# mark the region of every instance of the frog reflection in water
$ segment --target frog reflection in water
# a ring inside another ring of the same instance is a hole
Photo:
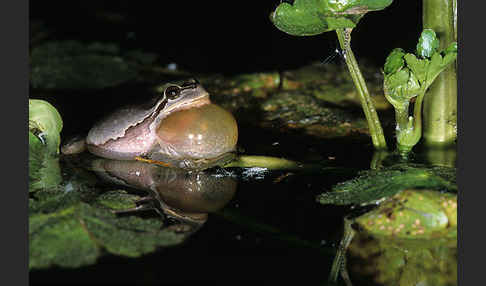
[[[138,206],[132,209],[115,211],[119,212],[130,212],[146,209],[161,210],[165,215],[188,223],[200,225],[206,221],[208,213],[215,212],[224,207],[234,197],[238,183],[235,178],[218,173],[218,170],[208,171],[194,171],[190,172],[177,168],[168,168],[136,161],[124,161],[101,159],[97,159],[91,162],[91,169],[104,181],[148,192],[146,196],[137,201]]]
[[[182,168],[198,168],[231,159],[236,146],[238,134],[236,121],[232,114],[218,106],[211,103],[208,92],[195,80],[191,80],[180,85],[167,85],[162,96],[154,103],[143,106],[126,107],[116,111],[99,122],[90,130],[86,139],[87,149],[95,155],[106,158],[120,160],[139,160],[159,163]]]

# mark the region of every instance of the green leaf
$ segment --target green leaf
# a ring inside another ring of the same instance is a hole
[[[433,29],[424,29],[421,34],[419,41],[416,48],[417,54],[423,58],[430,58],[433,54],[437,52],[439,47],[439,41]]]
[[[389,74],[394,73],[401,69],[404,65],[404,61],[403,57],[405,54],[404,50],[400,48],[396,48],[391,52],[387,58],[384,66],[384,70],[385,74]]]
[[[178,234],[164,226],[162,219],[156,218],[143,219],[138,217],[118,217],[109,210],[92,206],[81,201],[82,196],[80,190],[74,190],[67,193],[52,193],[48,196],[43,193],[37,193],[36,200],[29,200],[30,213],[29,218],[29,268],[44,268],[54,265],[65,267],[77,267],[95,263],[97,259],[105,250],[109,253],[131,257],[137,257],[155,250],[159,247],[166,247],[181,243],[188,234]]]
[[[62,120],[59,114],[55,108],[47,102],[42,100],[29,99],[29,192],[44,189],[56,188],[62,180],[57,155],[59,151],[60,139],[60,132],[62,128]]]
[[[429,62],[429,60],[425,59],[418,59],[414,54],[408,53],[404,56],[407,65],[413,73],[420,83],[421,85],[426,81]]]
[[[447,66],[455,60],[457,56],[457,42],[453,42],[444,52],[444,57],[440,53],[436,53],[432,56],[430,64],[427,71],[427,76],[425,88],[428,88],[432,84],[435,79],[443,70],[447,68]]]
[[[270,19],[277,28],[291,35],[302,36],[315,35],[340,28],[354,28],[364,14],[370,11],[382,10],[391,4],[393,0],[346,0],[342,1],[324,0],[295,0],[293,4],[284,2],[279,5],[271,15]]]
[[[357,218],[356,221],[365,229],[369,232],[379,235],[395,236],[401,238],[427,238],[450,235],[454,237],[457,233],[457,194],[447,193],[429,190],[421,190],[407,189],[395,195],[379,205],[378,207]]]
[[[35,99],[29,99],[29,131],[42,139],[47,147],[48,152],[51,154],[59,154],[60,134],[63,124],[62,119],[58,111],[49,103],[47,101]]]
[[[370,204],[387,197],[392,196],[402,190],[414,188],[425,188],[433,190],[442,190],[457,191],[457,186],[455,182],[455,169],[452,168],[440,167],[427,168],[419,165],[398,165],[378,170],[368,170],[361,173],[359,177],[335,185],[330,192],[323,193],[316,198],[322,204],[348,205],[353,204]]]

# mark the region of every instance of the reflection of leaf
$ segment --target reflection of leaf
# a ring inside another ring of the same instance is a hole
[[[372,277],[372,283],[380,285],[432,285],[436,286],[457,285],[457,239],[427,239],[417,240],[393,238],[380,236],[373,236],[366,232],[357,232],[353,240],[349,247],[348,255],[353,259],[348,260],[348,264],[347,268],[352,272],[350,276],[363,277]]]
[[[436,190],[444,190],[457,191],[457,186],[455,183],[455,169],[444,167],[425,168],[418,166],[397,165],[385,169],[375,170],[369,170],[361,172],[360,176],[351,180],[340,183],[334,186],[330,192],[323,193],[316,198],[322,204],[346,205],[353,204],[367,204],[372,203],[383,198],[391,196],[402,190],[412,188],[424,188]]]
[[[296,0],[291,4],[285,2],[281,3],[271,15],[271,20],[277,28],[289,34],[299,36],[315,35],[340,28],[354,28],[363,15],[370,11],[382,10],[391,4],[393,0],[346,0],[342,1],[320,0]]]

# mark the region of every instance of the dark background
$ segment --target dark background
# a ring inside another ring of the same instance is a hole
[[[232,73],[297,67],[313,61],[323,61],[333,53],[338,45],[335,33],[331,32],[309,37],[298,37],[285,34],[274,27],[269,18],[270,14],[280,2],[279,0],[261,1],[30,1],[30,20],[42,20],[52,32],[51,39],[97,40],[122,42],[122,48],[139,48],[159,54],[162,62],[168,63],[175,62],[181,67],[192,71],[205,72]],[[369,59],[378,66],[383,66],[385,58],[393,48],[399,47],[409,50],[413,50],[421,30],[421,11],[422,1],[395,1],[383,11],[371,12],[364,16],[353,32],[352,47],[358,59],[363,58]]]

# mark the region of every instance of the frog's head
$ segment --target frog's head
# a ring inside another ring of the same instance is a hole
[[[163,106],[163,111],[166,116],[172,112],[187,109],[201,106],[210,103],[209,94],[196,79],[192,79],[178,84],[166,84],[165,87],[163,97],[165,101],[165,106]]]

